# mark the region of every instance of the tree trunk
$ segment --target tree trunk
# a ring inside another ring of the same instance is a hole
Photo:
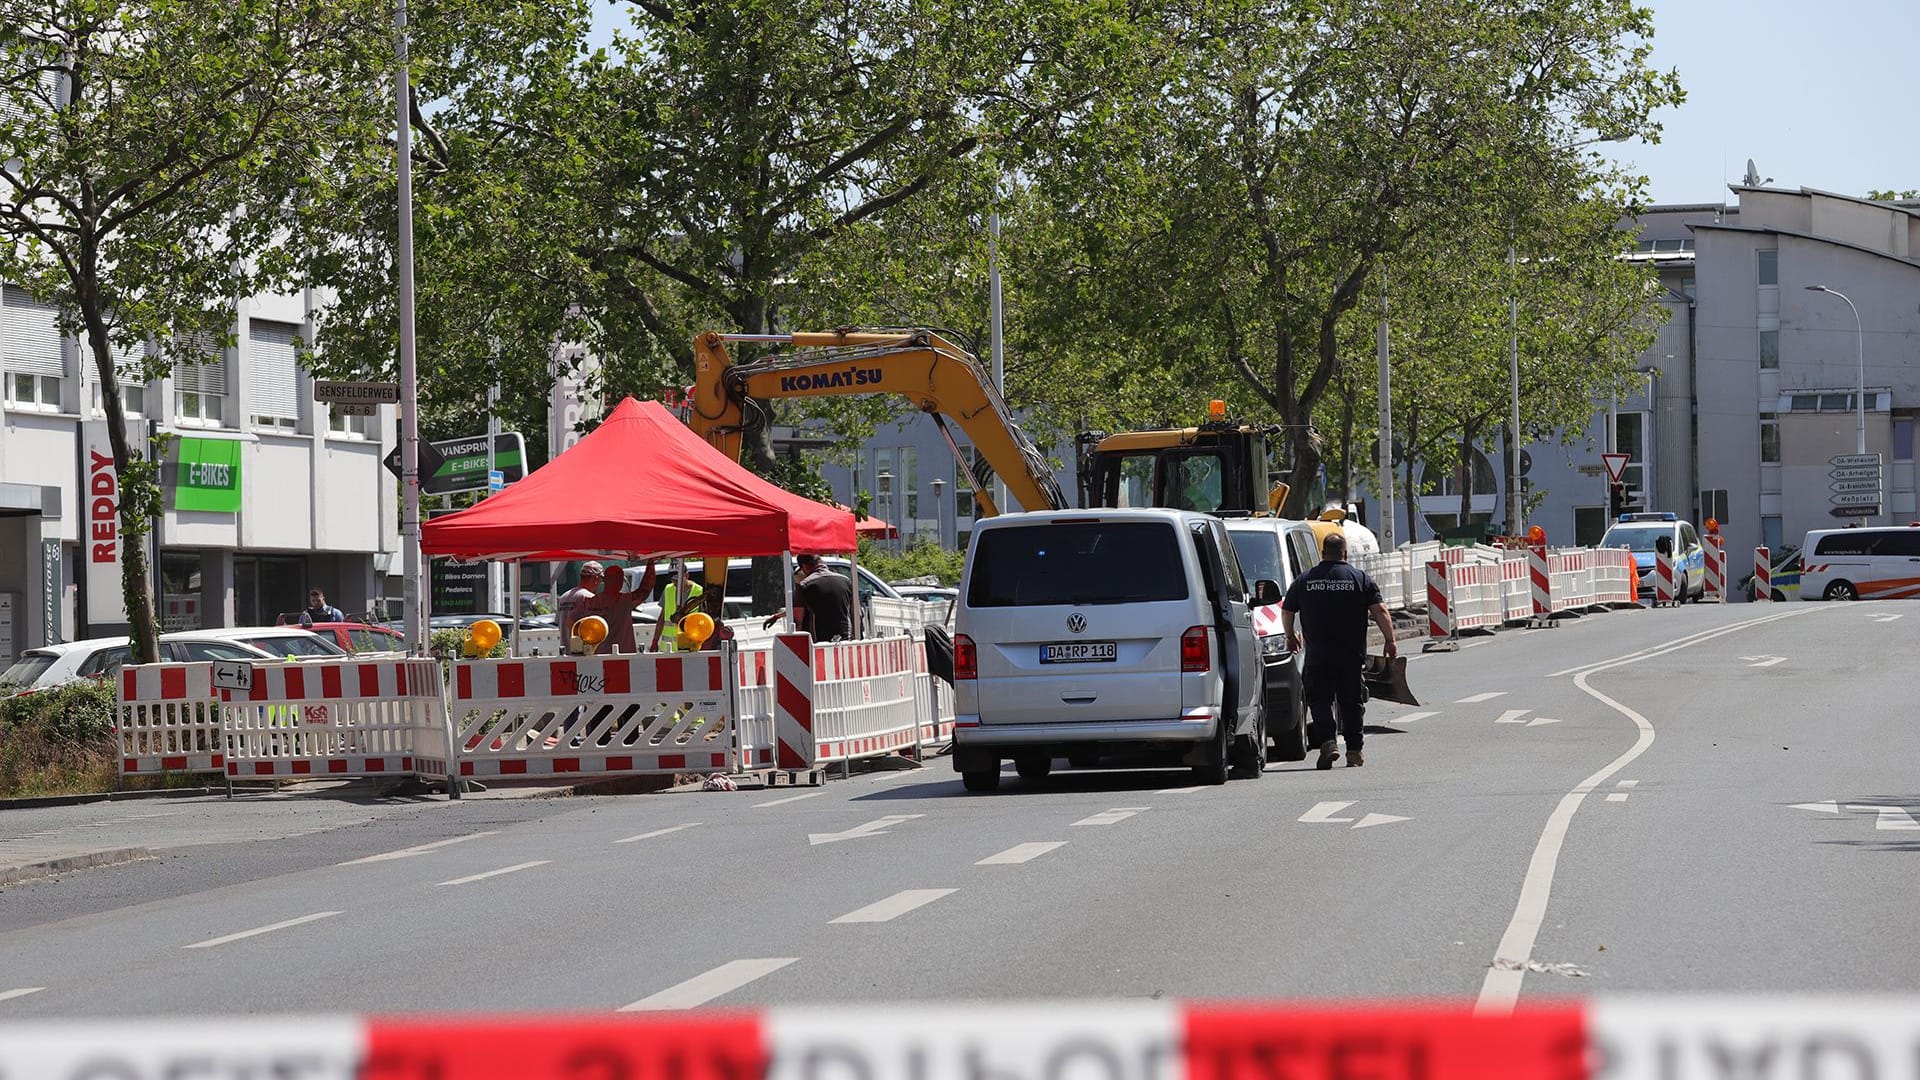
[[[1406,423],[1403,444],[1407,450],[1403,460],[1405,479],[1403,487],[1407,514],[1407,527],[1406,538],[1408,542],[1419,542],[1419,530],[1418,496],[1414,484],[1419,428],[1419,414],[1417,409],[1410,412]]]
[[[90,282],[80,290],[80,312],[99,379],[103,409],[114,460],[120,527],[119,546],[123,596],[130,626],[131,660],[136,664],[157,662],[160,658],[147,542],[152,526],[150,513],[159,503],[156,471],[148,464],[151,446],[137,464],[129,445],[119,383],[104,318],[99,306],[97,288]]]
[[[1349,386],[1342,403],[1342,440],[1340,464],[1340,488],[1343,509],[1353,502],[1352,468],[1353,462],[1353,443],[1355,423],[1354,394]]]
[[[1284,517],[1299,519],[1308,517],[1311,504],[1312,486],[1318,479],[1322,459],[1310,429],[1303,424],[1289,427],[1289,438],[1292,454],[1292,459],[1287,477],[1289,492],[1282,511]]]

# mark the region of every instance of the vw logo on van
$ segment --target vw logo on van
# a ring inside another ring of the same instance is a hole
[[[1086,627],[1086,619],[1081,613],[1073,613],[1066,619],[1066,624],[1069,631],[1077,634],[1083,632]]]

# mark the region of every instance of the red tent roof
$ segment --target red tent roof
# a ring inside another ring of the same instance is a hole
[[[755,476],[707,444],[657,402],[639,402],[629,397],[575,446],[511,487],[475,506],[422,524],[424,553],[470,559],[495,558],[571,559],[607,555],[634,558],[686,555],[741,556],[852,551],[856,545],[853,515],[799,497]]]

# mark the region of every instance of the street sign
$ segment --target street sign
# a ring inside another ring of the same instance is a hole
[[[426,489],[427,478],[435,474],[443,464],[442,456],[436,448],[437,444],[422,440],[418,443],[418,472],[424,492]],[[395,448],[382,460],[385,467],[398,479],[402,479],[401,449],[397,442]]]
[[[1613,481],[1621,480],[1624,470],[1630,459],[1629,455],[1622,453],[1602,453],[1602,458],[1609,477]]]
[[[240,690],[244,691],[251,690],[253,678],[253,664],[249,661],[213,661],[212,666],[212,674],[213,686],[218,689]]]
[[[398,384],[386,382],[360,382],[315,380],[314,385],[315,401],[322,403],[359,406],[363,405],[396,404],[400,401]]]
[[[1834,480],[1877,480],[1883,475],[1879,466],[1871,467],[1836,467],[1830,471],[1830,478]]]
[[[1878,505],[1838,506],[1830,509],[1830,515],[1837,518],[1864,517],[1877,516],[1879,511]]]
[[[378,416],[379,405],[375,403],[336,403],[331,406],[334,413],[341,416]]]
[[[506,485],[504,471],[496,469],[490,471],[488,475],[488,489],[489,493],[502,491]]]
[[[1838,479],[1829,486],[1833,492],[1847,493],[1869,492],[1878,494],[1880,487],[1880,481],[1877,477],[1864,479]]]
[[[1841,493],[1830,496],[1830,502],[1834,505],[1868,505],[1877,506],[1880,501],[1879,491],[1876,489],[1872,491],[1856,493]]]
[[[1875,453],[1837,455],[1830,458],[1830,464],[1838,468],[1866,467],[1870,466],[1877,469],[1881,464],[1882,459],[1880,453]]]
[[[436,441],[431,445],[442,459],[432,471],[422,464],[421,485],[424,494],[446,494],[489,489],[489,477],[487,436],[481,435],[468,438]],[[493,468],[502,474],[503,487],[525,477],[524,439],[517,431],[495,435]]]

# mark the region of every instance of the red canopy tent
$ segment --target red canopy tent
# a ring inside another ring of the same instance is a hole
[[[567,560],[592,557],[739,556],[848,552],[856,547],[853,515],[797,496],[755,476],[707,444],[657,402],[639,402],[630,397],[577,445],[499,494],[472,507],[425,523],[421,529],[424,554],[469,559]]]

